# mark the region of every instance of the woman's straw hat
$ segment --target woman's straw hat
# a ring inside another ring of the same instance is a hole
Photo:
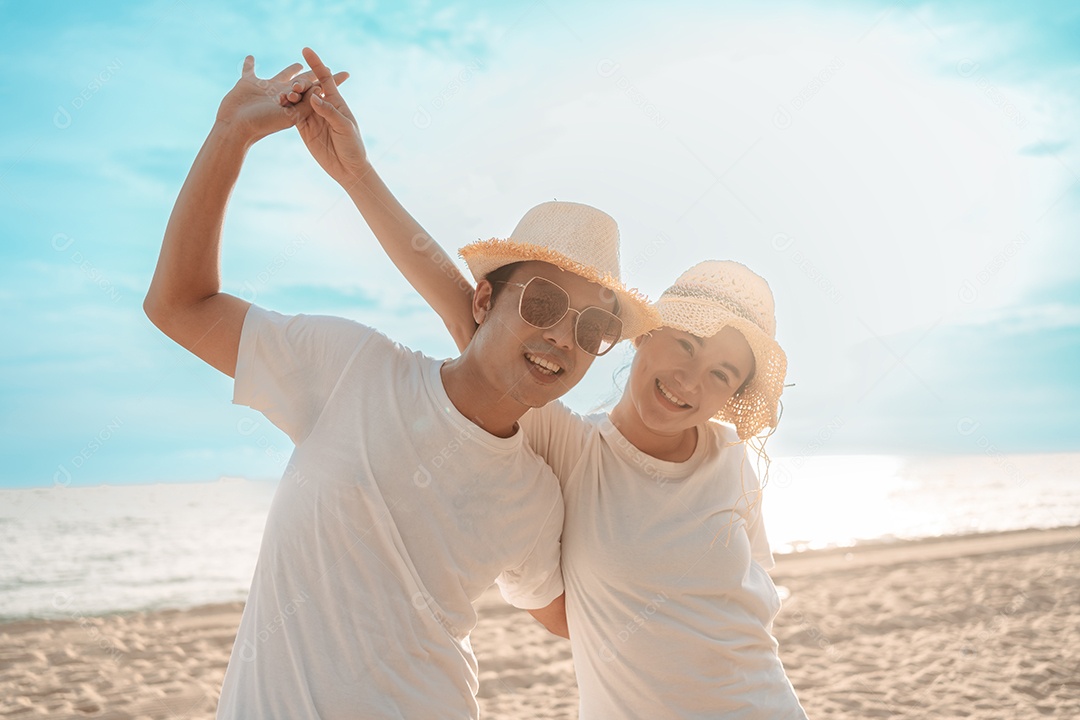
[[[714,419],[733,424],[740,439],[747,439],[756,435],[766,428],[775,428],[778,417],[778,402],[783,389],[787,366],[786,355],[775,340],[775,317],[773,296],[767,282],[744,265],[731,261],[705,261],[694,266],[682,274],[662,295],[655,305],[665,325],[705,338],[713,336],[725,327],[733,327],[743,335],[751,348],[755,361],[755,370],[743,388],[734,395]]]
[[[521,261],[542,261],[578,275],[613,292],[618,301],[618,313],[623,325],[622,338],[632,338],[661,325],[660,317],[644,296],[621,283],[619,265],[619,232],[616,222],[606,213],[584,204],[552,201],[540,204],[528,211],[508,238],[474,242],[462,248],[459,252],[477,283],[499,267]]]

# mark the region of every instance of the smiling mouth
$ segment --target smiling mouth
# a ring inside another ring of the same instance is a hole
[[[678,407],[685,409],[690,408],[690,405],[679,398],[675,395],[657,378],[655,382],[656,387],[662,396]]]
[[[557,364],[548,360],[539,357],[530,353],[525,353],[525,358],[542,374],[553,376],[563,373],[563,368]]]

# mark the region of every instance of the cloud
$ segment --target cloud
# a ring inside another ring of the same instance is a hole
[[[850,448],[965,446],[954,427],[957,413],[1002,418],[984,427],[1009,439],[1009,421],[1029,413],[1032,427],[1075,420],[1057,401],[1079,387],[1072,375],[1040,356],[1074,358],[1080,264],[1073,239],[1080,202],[1078,178],[1075,9],[973,4],[787,6],[781,14],[745,6],[581,7],[567,4],[368,7],[294,2],[245,9],[192,0],[107,9],[72,7],[51,18],[8,3],[2,11],[14,30],[0,56],[24,70],[24,112],[9,114],[0,166],[7,223],[0,234],[7,298],[20,304],[14,334],[24,340],[0,393],[17,401],[19,437],[61,436],[75,449],[121,406],[131,428],[178,411],[190,430],[220,412],[217,374],[156,333],[139,309],[173,201],[246,51],[255,53],[261,74],[290,63],[305,42],[321,50],[332,67],[354,72],[343,90],[358,117],[371,157],[399,198],[451,253],[468,241],[507,234],[528,207],[552,197],[588,202],[611,212],[620,223],[628,280],[654,296],[685,268],[706,257],[741,259],[768,279],[776,295],[780,337],[791,359],[787,428],[775,440],[803,446],[838,416],[848,420],[834,441]],[[226,288],[284,312],[334,312],[392,332],[403,343],[438,356],[454,352],[443,328],[388,261],[347,197],[309,158],[294,133],[283,133],[254,147],[231,201],[221,257]],[[612,354],[568,398],[580,410],[612,397],[610,374],[631,357]],[[162,429],[162,458],[199,442]],[[1012,366],[1038,370],[1024,385]],[[20,387],[40,389],[42,411]],[[179,409],[174,391],[200,399]],[[61,105],[69,116],[66,128],[53,122]]]
[[[1080,307],[1015,308],[979,323],[930,325],[899,334],[871,338],[853,347],[843,366],[851,382],[839,389],[840,402],[812,393],[798,407],[805,414],[820,399],[828,406],[827,414],[813,413],[811,417],[841,417],[844,423],[833,439],[830,452],[857,450],[886,453],[975,452],[963,428],[977,422],[1003,452],[1031,452],[1080,448],[1080,385],[1074,381],[1074,369],[1080,362]],[[815,424],[804,417],[802,432],[812,430]]]
[[[1026,335],[1037,334],[1044,331],[1073,330],[1080,330],[1080,305],[1071,304],[1066,301],[1033,303],[1021,306],[996,309],[968,316],[953,324],[953,327],[982,329],[991,328],[1005,335]]]
[[[1070,145],[1070,141],[1064,140],[1054,142],[1042,140],[1025,146],[1019,149],[1019,154],[1036,157],[1047,156],[1056,156]]]

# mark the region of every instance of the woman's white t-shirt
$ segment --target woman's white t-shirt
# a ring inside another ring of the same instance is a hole
[[[762,521],[760,486],[744,447],[730,428],[711,422],[700,427],[695,453],[684,463],[665,462],[643,454],[621,435],[604,413],[582,418],[557,402],[526,414],[520,423],[534,449],[547,460],[562,484],[565,508],[562,554],[567,616],[579,689],[581,720],[621,718],[806,718],[777,655],[777,644],[769,630],[781,604],[766,569],[774,565]]]

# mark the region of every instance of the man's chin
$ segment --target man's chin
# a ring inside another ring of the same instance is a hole
[[[536,392],[527,394],[517,398],[518,402],[530,409],[535,409],[540,408],[560,398],[569,390],[560,384],[552,387],[548,392]]]

